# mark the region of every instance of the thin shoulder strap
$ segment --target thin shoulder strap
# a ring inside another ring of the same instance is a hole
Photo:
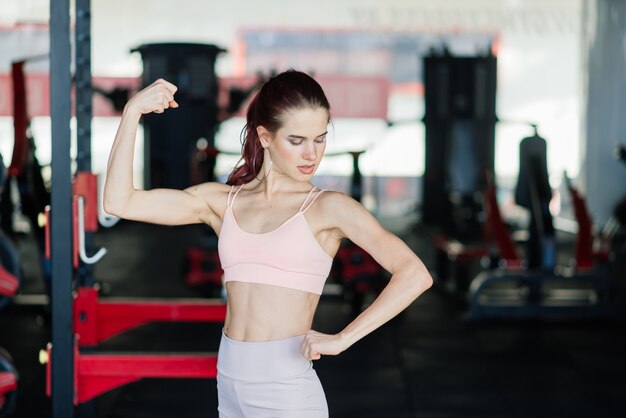
[[[239,192],[243,187],[243,184],[242,184],[233,195],[232,193],[234,189],[234,185],[232,185],[228,195],[227,204],[228,207],[232,207],[233,204],[236,197]]]
[[[319,190],[319,191],[311,200],[305,207],[305,204],[309,198],[309,197],[314,190],[315,190],[315,186],[311,191],[307,197],[300,210],[300,212],[306,212],[308,209],[315,201],[325,190]]]
[[[313,192],[316,188],[316,186],[313,186],[313,187],[308,194],[304,200],[298,212],[302,212],[305,207],[306,204]]]

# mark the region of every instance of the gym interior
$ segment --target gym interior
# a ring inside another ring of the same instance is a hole
[[[240,157],[246,105],[262,83],[274,74],[292,67],[309,73],[321,84],[330,100],[332,120],[326,155],[312,182],[320,188],[341,191],[361,202],[384,227],[398,235],[424,261],[435,284],[402,313],[339,356],[325,356],[315,363],[333,417],[434,418],[623,417],[626,409],[626,333],[626,119],[626,3],[619,0],[392,1],[320,0],[316,2],[155,0],[93,2],[89,0],[3,0],[0,15],[0,178],[0,417],[218,417],[215,361],[225,314],[225,295],[215,233],[205,225],[170,227],[120,220],[103,211],[101,195],[109,153],[124,104],[141,88],[162,77],[177,85],[180,109],[144,117],[137,136],[134,179],[136,188],[183,188],[208,181],[224,182]],[[391,277],[369,254],[346,241],[336,256],[314,320],[315,330],[335,334],[367,308]]]

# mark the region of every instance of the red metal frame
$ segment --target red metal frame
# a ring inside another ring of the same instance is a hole
[[[26,81],[24,73],[24,67],[25,61],[20,61],[12,63],[11,75],[13,87],[13,108],[14,136],[14,148],[11,163],[8,170],[11,177],[17,176],[21,173],[28,150],[29,142],[28,144],[27,131],[29,122],[26,95]]]
[[[96,232],[98,228],[98,206],[97,177],[94,173],[88,172],[77,172],[73,181],[73,196],[76,197],[82,196],[85,200],[84,213],[84,224],[86,232]],[[77,217],[77,212],[73,215]]]
[[[490,255],[490,246],[497,248],[500,265],[500,268],[512,270],[522,270],[524,267],[524,262],[511,238],[508,230],[503,220],[497,200],[496,191],[493,175],[490,170],[485,173],[486,186],[483,195],[483,208],[485,212],[485,218],[482,224],[483,234],[483,244],[479,246],[466,246],[460,242],[450,239],[442,234],[436,235],[433,239],[433,245],[437,248],[446,253],[451,260],[461,262],[466,262],[478,258],[484,257]]]
[[[17,377],[14,373],[8,372],[0,372],[0,396],[4,395],[17,389]]]
[[[82,196],[85,202],[84,213],[84,219],[85,231],[90,232],[96,232],[98,228],[97,177],[95,174],[88,172],[77,172],[73,181],[73,197],[72,208],[73,214],[72,218],[73,226],[73,235],[72,240],[73,244],[72,253],[72,262],[75,269],[79,268],[79,257],[78,216],[78,197]],[[50,210],[50,206],[47,206],[45,213],[46,218],[45,233],[45,259],[51,259],[50,238],[50,223],[51,219]]]
[[[226,314],[226,305],[220,300],[188,300],[182,301],[129,299],[100,301],[96,288],[79,288],[74,297],[73,310],[73,317],[75,337],[74,358],[74,405],[86,402],[110,390],[144,378],[215,378],[217,374],[217,357],[213,355],[138,354],[132,355],[96,354],[84,355],[79,352],[78,346],[93,346],[113,336],[138,326],[155,321],[224,322]],[[78,173],[74,180],[73,219],[74,224],[73,249],[74,268],[78,268],[78,197],[85,198],[85,230],[91,232],[97,231],[97,178],[90,173]],[[52,345],[48,344],[48,358],[46,371],[47,393],[51,397],[51,375]],[[50,254],[49,237],[49,209],[47,213],[48,221],[46,227],[46,256]]]
[[[51,213],[51,208],[49,204],[45,209],[45,214],[46,222],[44,230],[45,232],[45,258],[48,260],[52,259],[51,258],[51,245],[50,241],[51,235],[50,231]]]
[[[76,343],[74,355],[74,404],[77,405],[91,400],[100,395],[118,387],[146,378],[217,378],[217,355],[212,355],[138,354],[133,355],[121,354],[81,354]],[[47,377],[46,391],[48,396],[51,396],[51,382],[50,378],[52,346],[48,344],[48,359],[46,371]]]
[[[352,92],[367,89],[372,97],[386,98],[389,90],[393,88],[384,77],[376,76],[360,76],[320,75],[317,79],[324,88],[326,94],[334,105],[333,116],[338,117],[365,118],[385,118],[387,114],[387,103],[378,101],[358,106],[354,106],[354,101],[347,100]],[[30,117],[50,116],[49,74],[43,73],[29,73],[24,76],[25,95],[15,94],[11,84],[11,75],[4,73],[0,73],[0,88],[6,100],[0,100],[0,116],[12,116],[12,101],[14,95],[24,97],[28,105],[28,113]],[[259,81],[255,74],[230,77],[218,77],[219,88],[217,92],[219,105],[222,110],[228,102],[229,90],[233,87],[246,90]],[[93,85],[104,91],[110,91],[115,88],[128,89],[131,96],[141,88],[141,81],[139,77],[93,77]],[[114,109],[109,99],[97,93],[93,98],[93,113],[95,117],[119,116],[120,112]],[[412,88],[421,91],[420,86],[413,84]],[[239,116],[245,116],[240,109],[235,115]]]
[[[220,287],[222,284],[223,271],[217,250],[206,250],[201,248],[191,247],[187,251],[187,258],[189,265],[189,269],[185,276],[185,283],[190,286],[195,286],[207,283],[213,284]],[[215,267],[211,269],[205,268],[208,263]]]
[[[521,269],[523,266],[523,261],[517,250],[516,246],[511,239],[510,235],[502,218],[496,197],[496,188],[491,184],[485,189],[484,196],[484,205],[486,213],[485,228],[485,235],[488,241],[492,239],[495,240],[501,260],[505,264],[504,268],[511,269]]]
[[[78,270],[79,264],[79,252],[78,219],[78,199],[75,195],[72,202],[72,210],[73,214],[72,219],[72,255],[73,268]]]
[[[74,331],[80,337],[79,342],[81,346],[93,346],[127,330],[152,322],[224,322],[226,314],[226,304],[219,300],[187,300],[183,301],[132,299],[111,299],[100,302],[97,290],[93,288],[79,288],[74,297]]]
[[[433,237],[433,245],[440,250],[446,253],[452,261],[461,262],[467,262],[474,259],[479,259],[488,255],[489,253],[488,247],[489,243],[493,243],[497,249],[504,268],[511,270],[518,270],[524,268],[523,260],[511,238],[503,219],[497,201],[496,194],[496,190],[493,184],[488,184],[483,195],[483,204],[486,215],[483,225],[484,243],[479,246],[466,246],[460,242],[449,238],[443,234],[438,234]]]
[[[366,292],[371,289],[374,290],[374,284],[370,279],[383,279],[382,273],[385,271],[375,260],[372,256],[360,247],[350,241],[341,245],[336,256],[341,262],[342,268],[340,277],[342,282],[346,284],[356,283],[355,291],[360,292]]]
[[[96,354],[84,355],[79,352],[78,346],[93,346],[113,336],[138,326],[155,321],[224,322],[226,314],[226,305],[220,300],[187,300],[183,301],[130,299],[101,301],[95,288],[79,288],[75,294],[73,306],[73,318],[75,335],[74,360],[74,405],[86,402],[110,390],[144,378],[215,378],[217,374],[217,357],[212,355],[136,354]],[[74,266],[78,268],[78,217],[77,202],[79,197],[85,198],[85,230],[91,232],[97,231],[97,178],[90,173],[79,173],[75,176],[73,193],[74,251]],[[49,343],[46,374],[47,384],[47,395],[51,396],[51,373],[52,347]],[[49,254],[48,233],[46,243]]]
[[[13,297],[16,293],[19,286],[19,281],[14,275],[10,273],[0,265],[0,295],[3,296]]]
[[[367,275],[377,275],[382,273],[383,269],[374,259],[371,255],[361,248],[353,243],[349,243],[340,247],[337,253],[337,257],[341,260],[343,266],[342,273],[342,280],[346,282],[350,282],[360,276]],[[360,261],[355,262],[355,258]]]
[[[576,268],[580,270],[588,270],[593,269],[594,258],[593,243],[593,227],[591,219],[585,200],[575,187],[568,181],[568,188],[570,192],[574,209],[575,216],[578,224],[578,231],[575,244],[575,258]]]

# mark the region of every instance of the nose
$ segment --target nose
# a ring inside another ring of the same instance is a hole
[[[303,151],[303,158],[308,161],[316,161],[317,156],[316,154],[316,150],[314,144],[308,143],[307,144]]]

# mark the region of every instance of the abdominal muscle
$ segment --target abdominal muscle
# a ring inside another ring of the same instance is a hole
[[[234,340],[245,341],[270,341],[305,334],[311,327],[313,318],[320,296],[312,293],[269,285],[232,281],[228,281],[226,285],[227,295],[227,312],[224,327],[224,332],[226,336]]]

